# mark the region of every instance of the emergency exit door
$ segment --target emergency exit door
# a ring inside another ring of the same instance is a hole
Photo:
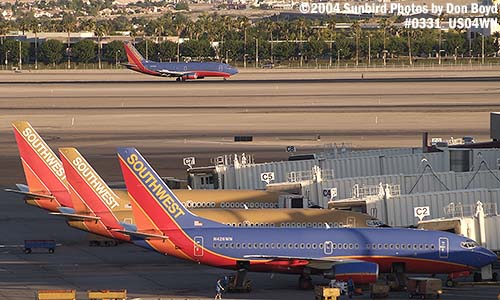
[[[448,258],[449,254],[449,242],[448,238],[444,237],[440,237],[442,238],[439,238],[439,257],[442,258]]]
[[[195,257],[199,257],[203,256],[203,237],[201,236],[195,236],[194,239],[194,255]]]

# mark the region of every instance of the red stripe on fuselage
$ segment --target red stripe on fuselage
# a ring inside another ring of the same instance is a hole
[[[225,72],[211,71],[199,70],[195,70],[197,71],[187,71],[190,72],[194,73],[198,76],[196,77],[221,77],[228,78],[232,75],[230,74]]]

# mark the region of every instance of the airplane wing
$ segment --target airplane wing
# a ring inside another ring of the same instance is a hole
[[[354,259],[332,258],[325,258],[317,259],[319,258],[301,257],[280,256],[258,255],[245,255],[244,258],[267,259],[271,260],[271,262],[282,261],[293,261],[295,266],[306,266],[313,269],[322,270],[329,270],[334,266],[346,263],[351,263],[358,262],[360,263],[364,261]]]
[[[165,240],[169,238],[168,236],[155,234],[148,233],[144,232],[127,230],[119,229],[112,229],[111,231],[117,232],[128,235],[132,237],[137,237],[139,238],[151,240],[151,239],[160,240]]]
[[[25,196],[29,199],[44,200],[54,200],[55,198],[54,196],[43,194],[33,193],[28,191],[18,190],[8,189],[4,189],[5,192],[8,192],[20,194]]]
[[[191,71],[187,71],[183,72],[166,70],[167,69],[163,69],[161,70],[157,70],[162,76],[171,77],[179,77],[188,76],[192,76],[196,75],[196,73]]]

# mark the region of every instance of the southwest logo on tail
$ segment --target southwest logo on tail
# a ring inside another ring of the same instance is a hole
[[[133,243],[145,248],[152,249],[143,239],[166,239],[166,237],[145,233],[138,232],[134,225],[122,222],[118,219],[118,215],[123,214],[127,219],[130,215],[130,209],[126,207],[129,203],[110,188],[79,152],[74,148],[60,148],[59,151],[62,162],[67,178],[71,196],[75,209],[75,213],[61,213],[60,215],[67,217],[71,226],[85,230],[99,235]]]
[[[64,170],[66,174],[71,197],[74,209],[74,213],[62,213],[62,215],[67,217],[71,220],[80,221],[92,221],[90,222],[85,222],[81,225],[85,226],[84,230],[99,234],[104,236],[116,238],[104,223],[108,224],[117,228],[121,227],[119,222],[113,214],[111,210],[120,208],[120,203],[118,203],[118,197],[107,185],[93,169],[75,148],[61,148],[59,151]]]
[[[168,77],[174,77],[178,81],[183,81],[195,79],[202,79],[206,77],[221,77],[226,79],[238,73],[237,69],[227,64],[215,62],[157,62],[145,60],[136,48],[129,42],[125,42],[124,45],[128,61],[128,63],[123,65],[130,69],[142,73],[155,76]]]
[[[198,217],[187,210],[135,148],[118,148],[118,154],[121,168],[128,191],[140,210],[162,231],[177,248],[182,250],[191,260],[217,267],[252,271],[300,274],[299,286],[310,286],[310,275],[315,274],[345,280],[352,278],[355,282],[366,283],[376,281],[378,272],[389,273],[396,267],[402,267],[405,273],[456,274],[483,267],[497,260],[496,255],[467,238],[445,232],[405,229],[386,228],[382,229],[352,228],[319,229],[311,228],[244,228],[230,227]],[[138,209],[133,205],[132,210]]]
[[[59,207],[72,207],[71,199],[66,186],[66,178],[61,161],[27,121],[14,121],[12,124],[21,159],[22,164],[28,186],[18,185],[19,190],[6,190],[25,195],[27,203],[52,211],[59,211]]]

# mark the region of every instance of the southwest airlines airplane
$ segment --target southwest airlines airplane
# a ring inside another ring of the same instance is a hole
[[[174,253],[165,253],[215,267],[240,270],[300,274],[299,286],[304,287],[311,286],[310,274],[316,274],[346,280],[350,278],[359,283],[375,282],[379,272],[389,273],[396,267],[402,267],[405,273],[454,274],[466,272],[483,267],[497,260],[497,256],[468,238],[445,232],[408,229],[381,228],[377,229],[355,228],[336,228],[326,229],[304,228],[236,228],[203,218],[186,209],[176,196],[135,148],[119,148],[118,153],[120,164],[126,185],[129,193],[134,214],[142,218],[141,222],[150,226],[148,231],[152,237],[161,237],[168,240],[174,247]],[[156,243],[156,249],[160,251],[161,243]]]
[[[158,62],[146,60],[130,42],[125,42],[124,45],[128,61],[125,65],[127,68],[145,74],[164,77],[176,77],[176,81],[184,81],[194,79],[202,79],[206,77],[221,77],[225,79],[238,73],[237,69],[227,64],[215,62]]]
[[[19,190],[7,190],[24,195],[27,203],[47,210],[66,218],[70,226],[108,237],[123,240],[124,236],[117,236],[98,223],[107,220],[108,216],[98,216],[97,213],[105,211],[107,215],[112,214],[121,222],[126,222],[134,226],[135,222],[130,205],[130,200],[127,190],[111,189],[78,151],[73,148],[60,149],[60,159],[45,142],[32,126],[27,121],[16,121],[12,123],[26,179],[28,185],[18,185]],[[272,210],[252,209],[233,209],[229,210],[213,209],[198,209],[197,213],[203,217],[234,226],[277,226],[304,226],[325,227],[325,223],[332,227],[342,227],[346,225],[354,227],[377,227],[383,225],[382,222],[366,214],[353,212],[313,209],[276,209]],[[239,204],[257,201],[263,195],[250,191],[215,190],[211,191],[183,190],[176,190],[176,194],[184,201],[195,203],[214,203],[216,208],[221,203],[235,202]],[[91,197],[98,197],[103,203],[93,208],[87,203]],[[117,229],[124,229],[114,223],[109,223],[104,226]]]

